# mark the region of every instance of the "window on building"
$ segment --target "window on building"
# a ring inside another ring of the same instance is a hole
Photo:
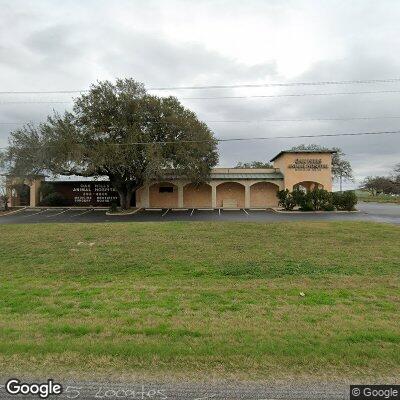
[[[159,189],[159,193],[172,193],[173,191],[173,186],[160,186]]]

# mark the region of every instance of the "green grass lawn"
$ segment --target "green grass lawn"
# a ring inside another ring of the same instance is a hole
[[[86,372],[106,375],[110,373],[197,377],[204,376],[234,376],[253,379],[308,375],[332,377],[351,376],[397,376],[400,372],[400,228],[391,225],[354,222],[273,223],[173,223],[0,225],[0,363],[3,373],[53,373],[81,376]]]
[[[371,202],[386,203],[391,203],[400,204],[400,196],[393,196],[382,194],[375,196],[373,196],[369,193],[365,191],[357,190],[356,193],[359,201]]]

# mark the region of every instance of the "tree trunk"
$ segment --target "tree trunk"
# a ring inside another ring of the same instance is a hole
[[[117,191],[119,196],[121,209],[126,210],[130,208],[133,193],[142,185],[137,182],[124,182],[120,180],[112,180],[110,176],[110,181],[112,185]]]
[[[122,190],[118,190],[118,192],[120,200],[120,205],[121,209],[127,209],[126,197],[126,193]]]
[[[118,192],[120,200],[120,205],[121,209],[126,210],[128,210],[131,206],[132,195],[135,190],[129,189],[127,190],[118,190]]]
[[[132,192],[132,190],[128,190],[127,194],[126,195],[126,207],[128,210],[131,206]]]

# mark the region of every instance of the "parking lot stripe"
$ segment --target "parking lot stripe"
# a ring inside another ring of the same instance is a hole
[[[27,207],[23,207],[23,208],[11,211],[8,212],[0,215],[2,217],[15,214],[25,210],[27,209]]]
[[[243,210],[248,216],[249,214],[244,208]]]
[[[168,209],[162,214],[162,218],[163,217],[168,213],[170,209]]]
[[[191,214],[190,212],[190,216],[192,216],[195,210],[196,209],[192,209]]]
[[[45,210],[42,210],[38,212],[28,215],[23,215],[22,218],[30,217],[36,215],[43,213],[49,210],[47,209],[43,209]]]
[[[70,210],[71,209],[66,209],[58,213],[46,216],[48,218],[50,218],[64,213]]]
[[[218,209],[218,214],[221,215],[221,209]]]
[[[70,216],[70,218],[71,218],[83,215],[92,211],[94,210],[92,209],[88,209],[90,210],[87,210],[81,213]]]

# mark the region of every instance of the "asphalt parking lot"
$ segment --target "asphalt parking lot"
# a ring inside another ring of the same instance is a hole
[[[400,224],[400,205],[394,204],[360,203],[357,207],[360,212],[354,213],[295,213],[291,214],[277,213],[270,210],[220,210],[190,209],[184,210],[164,209],[142,210],[135,214],[120,216],[112,216],[106,215],[106,209],[81,208],[50,208],[46,209],[32,208],[27,208],[11,214],[0,216],[0,224],[56,223],[90,223],[113,222],[137,222],[160,221],[235,221],[268,222],[314,220],[357,220]]]

